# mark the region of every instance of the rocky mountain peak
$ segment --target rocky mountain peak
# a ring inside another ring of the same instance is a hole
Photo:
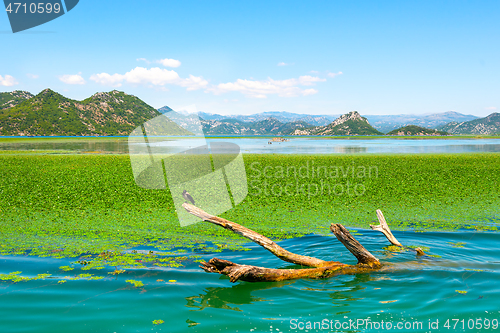
[[[343,115],[342,115],[333,122],[332,122],[331,126],[336,126],[344,123],[348,121],[349,120],[359,121],[363,121],[367,122],[366,119],[363,119],[360,114],[356,111],[352,111],[348,113]]]

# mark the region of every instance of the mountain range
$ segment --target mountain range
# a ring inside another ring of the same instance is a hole
[[[465,122],[451,122],[443,126],[440,126],[439,129],[454,134],[470,134],[483,135],[500,134],[500,113],[492,113],[486,117]]]
[[[86,136],[127,135],[138,126],[160,114],[157,110],[136,97],[120,91],[100,92],[82,101],[69,99],[49,89],[45,89],[36,96],[26,92],[18,91],[0,94],[0,134],[12,136]]]
[[[435,129],[450,122],[463,122],[473,120],[479,118],[473,115],[466,115],[452,111],[431,114],[413,115],[402,114],[396,115],[368,115],[364,116],[371,125],[380,132],[386,133],[395,129],[409,125],[415,125]],[[342,115],[338,114],[332,115],[320,115],[298,114],[287,112],[272,111],[274,112],[265,112],[249,115],[223,115],[201,112],[197,113],[203,120],[214,120],[235,119],[245,122],[252,122],[264,120],[271,117],[283,123],[298,121],[302,121],[313,126],[326,126]]]
[[[356,110],[344,115],[314,115],[275,111],[271,111],[249,115],[237,115],[225,116],[211,113],[183,114],[175,119],[180,128],[172,122],[172,133],[179,135],[190,135],[189,128],[197,124],[199,129],[198,116],[205,134],[212,135],[224,134],[229,135],[378,135],[397,129],[395,133],[418,133],[415,135],[436,135],[436,129],[454,134],[500,134],[500,115],[495,113],[483,118],[470,115],[465,115],[452,111],[442,113],[422,115],[369,115],[363,118]],[[118,91],[99,92],[81,101],[69,99],[49,89],[45,89],[35,96],[25,91],[17,91],[0,93],[0,135],[19,136],[85,136],[128,135],[132,130],[153,118],[173,110],[167,106],[156,110],[135,96]]]

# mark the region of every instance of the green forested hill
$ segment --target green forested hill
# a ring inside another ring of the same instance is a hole
[[[11,107],[0,110],[0,135],[17,136],[90,136],[127,135],[138,126],[160,114],[157,110],[136,97],[119,91],[103,92],[97,93],[81,102],[67,98],[49,89],[45,89],[39,94]],[[179,135],[190,133],[179,128]]]
[[[30,93],[26,91],[15,90],[17,91],[9,92],[0,92],[0,110],[5,109],[16,106],[17,105],[35,96]]]
[[[440,131],[433,129],[431,129],[414,125],[409,125],[394,130],[386,134],[389,135],[413,135],[411,136],[420,135],[426,135],[437,136],[444,135],[448,135],[450,134],[444,131]]]

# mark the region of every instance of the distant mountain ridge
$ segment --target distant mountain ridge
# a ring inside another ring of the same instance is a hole
[[[302,121],[307,123],[313,126],[322,126],[326,125],[330,123],[340,115],[321,115],[299,114],[281,111],[271,111],[269,112],[265,112],[249,115],[222,115],[210,113],[200,112],[198,113],[199,117],[205,120],[214,120],[233,119],[238,120],[244,122],[252,122],[261,121],[269,118],[273,118],[283,123]]]
[[[410,125],[414,125],[434,129],[453,121],[458,122],[464,122],[480,118],[473,115],[466,115],[453,111],[446,111],[448,112],[430,114],[414,115],[410,114],[388,115],[366,115],[364,116],[373,127],[381,132],[386,133],[398,128]],[[270,118],[274,118],[283,123],[298,121],[302,121],[313,126],[325,126],[329,124],[340,116],[340,114],[328,115],[319,115],[299,114],[281,111],[272,111],[246,115],[224,115],[202,112],[198,112],[199,117],[205,120],[218,120],[233,119],[248,123],[259,121]],[[162,108],[158,110],[162,112]]]
[[[15,92],[11,95],[13,102],[7,101],[9,92],[1,95],[4,106],[9,105],[0,111],[0,134],[11,136],[90,136],[127,135],[138,126],[160,114],[158,111],[135,96],[114,90],[110,92],[99,92],[82,101],[78,101],[67,98],[49,89],[45,89],[36,96],[26,92]],[[179,134],[187,134],[188,132],[179,128]]]
[[[472,115],[466,115],[453,111],[447,111],[449,112],[419,115],[410,115],[403,114],[397,115],[367,115],[366,117],[374,127],[382,132],[386,133],[398,128],[410,125],[414,125],[427,128],[435,129],[450,122],[461,122],[473,120],[478,118],[480,118]]]
[[[291,133],[297,129],[301,129],[311,127],[310,125],[302,121],[296,121],[285,123],[283,123],[272,117],[270,117],[259,121],[251,122],[244,122],[237,119],[209,120],[200,119],[203,127],[203,133],[210,135],[219,134],[256,135],[267,135],[271,134],[276,135],[286,135]]]
[[[483,135],[500,134],[500,113],[492,113],[486,117],[464,122],[451,122],[443,126],[439,127],[440,130],[446,131],[453,134],[468,134]]]

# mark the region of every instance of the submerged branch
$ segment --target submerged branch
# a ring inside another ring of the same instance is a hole
[[[311,267],[325,267],[333,265],[340,264],[339,262],[331,261],[326,261],[312,257],[295,254],[284,249],[268,238],[252,230],[238,224],[216,216],[214,216],[193,205],[186,203],[182,205],[186,210],[187,212],[200,218],[205,221],[215,224],[227,229],[247,238],[260,245],[273,254],[282,260],[299,265]]]
[[[229,277],[231,283],[239,280],[252,282],[273,281],[279,281],[303,278],[325,278],[337,275],[364,273],[384,269],[379,260],[358,242],[342,224],[331,224],[330,229],[341,243],[359,260],[357,265],[349,265],[334,261],[325,261],[312,257],[295,254],[284,249],[268,238],[256,232],[238,224],[210,214],[195,206],[185,202],[183,206],[187,212],[204,220],[222,227],[247,238],[260,245],[284,261],[300,265],[312,267],[304,269],[277,269],[267,268],[250,265],[241,265],[223,259],[213,258],[208,262],[202,262],[200,266],[206,272],[223,274]],[[377,215],[380,222],[380,226],[370,226],[374,230],[381,231],[393,245],[403,247],[392,234],[381,211],[377,209]],[[424,254],[421,248],[416,248],[417,254]]]

